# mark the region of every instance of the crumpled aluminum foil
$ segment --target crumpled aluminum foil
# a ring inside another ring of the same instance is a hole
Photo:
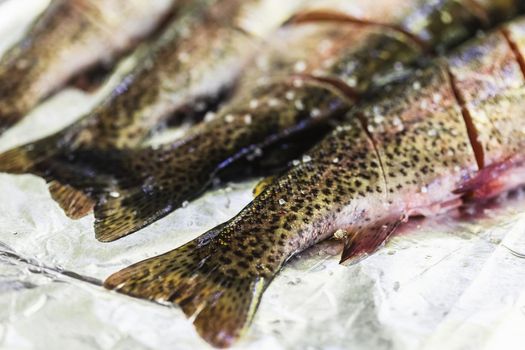
[[[338,265],[340,246],[336,240],[321,244],[301,254],[286,266],[266,291],[250,331],[236,347],[240,349],[426,349],[522,349],[525,342],[525,195],[519,192],[508,198],[504,198],[483,207],[473,207],[461,215],[453,214],[434,219],[414,220],[402,227],[396,236],[376,254],[356,265]],[[110,274],[132,263],[175,248],[231,217],[250,201],[254,181],[231,185],[211,192],[136,234],[110,244],[98,243],[94,237],[92,215],[76,222],[68,219],[50,197],[43,180],[30,175],[18,176],[0,174],[0,349],[174,349],[207,348],[178,308],[162,306],[104,290],[100,283]],[[79,116],[104,96],[118,79],[114,77],[97,94],[89,95],[69,89],[46,102],[19,125],[0,137],[0,151],[59,129]],[[45,6],[47,0],[7,1],[0,6],[0,39],[16,37],[13,32]],[[13,27],[1,24],[7,13],[19,13],[20,21],[9,20]],[[124,70],[133,63],[128,62],[120,68]]]

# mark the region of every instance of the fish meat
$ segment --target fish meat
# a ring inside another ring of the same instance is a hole
[[[50,188],[53,196],[65,210],[67,215],[73,218],[82,217],[90,211],[93,205],[91,200],[66,183],[60,183],[63,170],[54,175],[43,163],[53,163],[55,168],[72,168],[67,164],[60,165],[59,159],[67,159],[66,163],[70,163],[76,153],[95,152],[105,152],[111,150],[138,148],[148,136],[178,110],[188,105],[198,105],[197,101],[214,97],[233,84],[240,71],[266,36],[294,13],[294,9],[307,0],[292,0],[275,8],[275,0],[194,0],[181,5],[176,16],[150,50],[146,57],[140,57],[141,63],[130,72],[115,89],[111,95],[93,110],[73,124],[58,132],[43,139],[20,146],[0,156],[0,171],[14,173],[31,173],[45,178],[52,182]],[[264,14],[272,12],[271,18]]]
[[[94,65],[113,61],[155,30],[174,9],[179,0],[157,0],[153,1],[135,0],[116,1],[106,0],[53,0],[44,12],[38,17],[22,39],[7,52],[0,62],[0,134],[19,121],[40,102],[65,84],[71,79]]]
[[[257,307],[263,291],[290,258],[317,243],[335,235],[345,240],[342,261],[356,262],[375,252],[405,220],[414,215],[434,215],[460,206],[467,197],[487,198],[525,183],[525,156],[522,151],[525,144],[525,33],[525,19],[519,19],[467,44],[445,57],[435,60],[428,68],[419,71],[408,80],[394,85],[388,90],[358,105],[347,114],[344,122],[305,156],[302,162],[275,180],[235,217],[175,250],[135,264],[109,277],[105,282],[106,287],[132,296],[165,303],[177,303],[194,321],[197,331],[212,345],[222,347],[231,345],[245,330]]]
[[[258,55],[254,68],[245,72],[245,78],[239,82],[238,94],[220,110],[214,119],[195,126],[181,139],[156,149],[119,152],[109,156],[96,155],[91,163],[97,163],[100,170],[94,173],[107,172],[115,176],[102,191],[99,185],[89,185],[96,193],[94,212],[96,238],[102,241],[112,241],[134,232],[170,213],[205,190],[217,172],[236,160],[290,134],[319,125],[349,109],[359,95],[385,85],[390,80],[386,77],[400,65],[409,65],[424,55],[426,45],[434,44],[436,35],[442,36],[441,44],[446,45],[449,37],[456,42],[457,36],[443,36],[439,25],[430,20],[442,21],[436,14],[447,10],[459,16],[454,18],[452,28],[463,28],[463,33],[471,33],[481,25],[477,15],[466,16],[474,13],[460,3],[454,2],[436,2],[432,12],[427,7],[427,2],[423,2],[429,25],[410,35],[392,25],[356,22],[352,20],[342,22],[318,17],[312,22],[303,19],[281,30],[262,54]],[[61,181],[79,189],[79,184]],[[416,0],[413,5],[422,3]],[[430,35],[434,31],[438,34]]]

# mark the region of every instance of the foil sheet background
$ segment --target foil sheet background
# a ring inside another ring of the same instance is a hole
[[[354,266],[338,265],[338,242],[328,242],[303,253],[286,266],[265,293],[251,330],[236,348],[243,349],[426,349],[523,349],[525,344],[525,197],[522,192],[480,208],[472,208],[463,216],[451,215],[431,220],[415,220],[408,224],[378,253]],[[138,233],[111,244],[101,244],[94,239],[92,215],[76,222],[68,219],[50,198],[43,180],[29,175],[15,176],[0,174],[0,349],[173,349],[206,348],[180,310],[134,299],[104,290],[99,284],[108,275],[132,263],[172,249],[231,217],[250,201],[253,181],[237,184],[213,191]],[[69,89],[46,102],[19,125],[0,138],[0,151],[59,129],[86,111],[116,83],[116,78],[109,81],[100,92],[90,95]],[[47,4],[48,0],[11,1],[0,4],[0,50],[4,50],[22,33],[25,25]],[[129,60],[120,69],[125,71],[133,62]]]

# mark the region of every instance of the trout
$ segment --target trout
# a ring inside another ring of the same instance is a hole
[[[140,148],[143,141],[177,111],[204,99],[212,99],[233,84],[242,69],[267,35],[289,18],[298,6],[308,0],[293,0],[276,6],[275,0],[197,0],[184,3],[176,16],[140,63],[126,76],[109,97],[93,110],[65,129],[40,140],[13,149],[0,156],[0,171],[15,173],[31,173],[48,179],[52,195],[71,218],[79,218],[90,212],[94,201],[60,179],[69,176],[63,173],[72,169],[69,165],[77,153],[97,153],[126,149]],[[57,170],[54,174],[50,169],[50,162]]]
[[[22,39],[7,52],[0,62],[0,134],[19,121],[41,101],[66,84],[69,80],[97,64],[108,63],[116,59],[154,31],[163,21],[170,12],[174,10],[179,0],[157,0],[153,1],[135,0],[52,0],[46,10],[38,17]]]
[[[346,11],[343,22],[330,16],[321,17],[328,12],[317,11],[314,21],[306,20],[307,15],[302,15],[278,33],[265,53],[258,56],[253,69],[246,72],[235,97],[220,110],[215,118],[194,127],[181,139],[159,148],[115,153],[109,156],[96,155],[93,162],[102,169],[94,173],[107,172],[113,175],[112,183],[97,194],[95,209],[95,229],[97,240],[111,241],[132,233],[170,213],[205,190],[217,172],[236,160],[287,136],[321,124],[342,114],[366,91],[379,89],[393,79],[400,66],[412,64],[427,52],[427,47],[450,45],[458,40],[457,33],[471,34],[482,25],[479,13],[471,8],[471,2],[443,1],[430,3],[417,0],[412,2],[413,11],[408,14],[392,9],[392,24],[376,24],[380,19],[352,20]],[[417,17],[421,23],[422,12],[426,17],[425,25],[409,33],[410,23]],[[443,24],[442,12],[455,14]],[[486,9],[483,21],[492,12]],[[393,7],[392,2],[388,0],[384,4]],[[70,186],[83,187],[69,181]]]
[[[194,325],[202,337],[214,346],[225,347],[231,345],[246,329],[256,310],[263,291],[290,258],[317,243],[335,235],[344,238],[344,248],[341,260],[356,263],[381,247],[399,225],[414,215],[433,215],[461,205],[465,198],[488,198],[525,183],[525,131],[522,126],[525,122],[525,19],[520,19],[469,43],[445,57],[436,60],[426,69],[419,71],[409,79],[358,105],[346,115],[345,121],[306,155],[302,162],[275,180],[235,217],[175,250],[135,264],[109,277],[105,282],[106,287],[136,297],[164,303],[177,303],[194,321]]]

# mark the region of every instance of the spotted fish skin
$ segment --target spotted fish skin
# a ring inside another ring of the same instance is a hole
[[[119,197],[106,196],[95,208],[95,229],[99,240],[106,241],[113,240],[133,232],[165,215],[202,192],[213,178],[215,172],[233,160],[254,151],[255,147],[254,139],[261,146],[268,141],[267,136],[281,137],[301,127],[301,123],[315,122],[308,111],[315,109],[317,119],[321,121],[329,116],[346,111],[348,106],[345,97],[338,93],[332,86],[314,81],[291,80],[261,87],[255,94],[241,100],[227,113],[193,131],[179,143],[155,149],[140,151],[116,157],[117,169],[130,175],[122,178],[117,188],[111,191],[119,193]],[[295,105],[283,106],[276,97],[289,92],[294,92],[297,101],[303,101],[304,107],[302,112],[298,113]],[[256,117],[251,117],[254,110],[252,98],[259,96]]]
[[[455,1],[451,2],[435,2],[431,7],[424,1],[420,11],[415,11],[420,22],[424,12],[428,18],[427,24],[411,35],[396,27],[410,27],[399,13],[391,16],[401,24],[397,26],[362,22],[347,19],[343,22],[321,17],[312,22],[302,19],[276,33],[263,54],[258,55],[252,68],[246,71],[237,88],[242,98],[235,98],[219,112],[216,119],[193,128],[187,135],[164,150],[148,151],[136,156],[132,166],[121,162],[121,169],[117,170],[119,186],[107,190],[95,208],[97,238],[104,241],[114,240],[134,232],[173,211],[202,192],[217,172],[250,150],[272,143],[286,135],[310,128],[335,116],[344,103],[332,92],[314,94],[315,89],[289,87],[288,77],[305,78],[307,82],[316,81],[331,85],[345,93],[349,99],[345,108],[349,108],[355,98],[370,90],[378,89],[390,80],[384,77],[391,74],[398,65],[409,65],[425,55],[425,47],[439,40],[445,45],[457,40],[457,35],[442,36],[439,24],[444,25],[438,14],[446,10],[459,15],[459,19],[452,19],[454,32],[470,33],[482,23],[469,7]],[[324,108],[307,108],[304,103],[310,99],[323,106],[328,106],[335,101],[340,101],[331,113],[325,113]],[[272,129],[264,127],[266,121],[275,118],[281,118],[280,127]],[[268,116],[264,105],[275,102],[274,116]],[[266,91],[262,89],[269,81],[271,87]],[[120,193],[116,199],[109,193]],[[248,102],[254,104],[254,108],[248,108]],[[128,178],[135,179],[131,184]],[[417,0],[413,4],[422,4]]]
[[[135,264],[112,275],[105,282],[106,287],[136,297],[161,302],[176,302],[188,316],[193,316],[196,328],[203,338],[215,346],[227,347],[242,335],[254,313],[264,289],[288,260],[298,253],[342,230],[345,244],[342,260],[358,261],[371,254],[382,245],[401,223],[413,215],[432,215],[461,205],[466,193],[491,196],[524,182],[525,156],[519,151],[525,142],[525,132],[515,127],[525,122],[525,67],[523,58],[525,53],[525,20],[521,19],[464,46],[447,57],[438,59],[428,68],[417,72],[410,80],[394,85],[383,93],[357,106],[346,115],[347,120],[309,152],[300,163],[278,178],[235,217],[175,250]]]
[[[205,97],[212,98],[233,83],[240,70],[259,44],[264,36],[286,19],[288,13],[305,0],[293,0],[274,14],[273,20],[253,28],[244,28],[242,21],[258,11],[262,11],[265,0],[252,0],[248,1],[232,0],[221,1],[213,0],[181,1],[177,14],[158,40],[151,45],[149,54],[145,57],[141,54],[136,55],[141,62],[126,76],[107,99],[77,122],[57,134],[30,144],[26,148],[48,148],[48,158],[58,153],[65,153],[88,148],[109,149],[132,148],[139,146],[155,127],[157,128],[179,108],[185,106]]]
[[[87,152],[102,154],[111,153],[124,148],[128,149],[137,148],[177,110],[204,98],[213,98],[233,83],[242,68],[266,35],[288,18],[295,8],[308,0],[292,0],[275,9],[266,5],[276,0],[196,0],[182,3],[174,19],[145,57],[139,52],[136,56],[142,60],[123,80],[110,96],[92,111],[62,131],[37,141],[18,147],[0,155],[0,171],[17,174],[30,173],[44,178],[54,185],[50,187],[52,196],[71,218],[79,218],[90,212],[93,206],[90,200],[82,193],[70,193],[78,191],[73,182],[85,184],[84,176],[73,178],[70,163]],[[272,17],[264,16],[265,11],[272,11]],[[78,197],[87,199],[79,202]]]
[[[118,149],[138,147],[153,130],[160,127],[177,109],[194,103],[200,99],[217,97],[223,90],[231,87],[242,69],[261,43],[263,38],[286,19],[290,10],[305,0],[294,0],[277,12],[272,23],[262,24],[254,29],[244,28],[242,21],[255,12],[264,17],[264,0],[243,1],[239,0],[199,0],[188,5],[180,11],[185,14],[173,22],[153,49],[151,55],[134,71],[130,74],[116,90],[114,96],[97,108],[89,116],[73,127],[69,135],[64,135],[68,153],[77,149],[95,148],[100,149]]]
[[[0,62],[0,134],[21,119],[42,100],[61,87],[71,78],[96,64],[113,60],[156,29],[169,12],[173,10],[178,1],[172,0],[145,1],[141,0],[123,1],[91,0],[53,0],[41,16],[35,21],[22,40],[8,51]]]

